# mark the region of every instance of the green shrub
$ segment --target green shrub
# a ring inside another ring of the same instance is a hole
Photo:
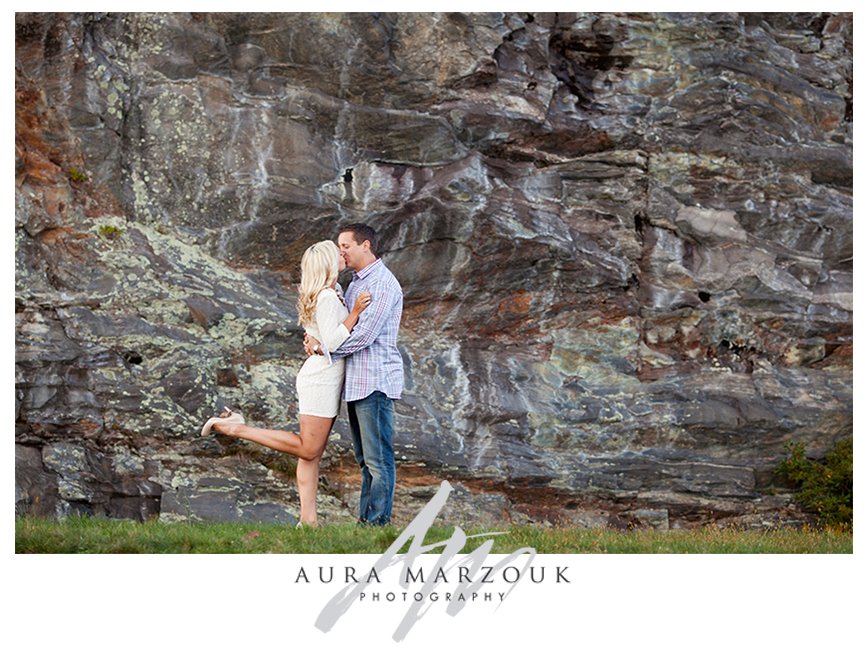
[[[853,445],[851,437],[840,441],[827,453],[823,461],[815,461],[806,457],[803,443],[792,443],[786,447],[791,455],[779,464],[776,471],[779,475],[795,483],[798,489],[794,499],[807,510],[815,513],[822,525],[851,524],[853,515],[852,486]]]

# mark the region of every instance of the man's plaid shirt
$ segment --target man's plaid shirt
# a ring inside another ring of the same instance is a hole
[[[355,272],[345,295],[345,302],[350,310],[360,292],[369,291],[373,301],[360,316],[359,321],[348,337],[333,353],[334,358],[346,357],[346,373],[343,395],[344,401],[356,401],[366,397],[376,390],[383,392],[391,399],[400,399],[404,384],[404,378],[402,357],[397,347],[397,339],[402,312],[403,298],[401,285],[380,258],[359,272]]]

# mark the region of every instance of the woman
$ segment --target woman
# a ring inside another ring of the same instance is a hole
[[[297,457],[297,482],[301,506],[300,525],[317,526],[316,498],[320,459],[339,410],[345,372],[343,359],[331,359],[328,350],[335,350],[347,337],[372,299],[368,291],[360,295],[349,314],[337,282],[338,273],[345,268],[345,262],[333,241],[322,241],[309,247],[302,256],[300,294],[298,302],[299,320],[307,334],[324,344],[324,355],[314,354],[308,357],[297,376],[296,383],[299,401],[299,435],[286,431],[254,428],[246,425],[242,415],[227,409],[222,415],[209,419],[200,433],[204,437],[213,429],[220,433],[253,441]]]

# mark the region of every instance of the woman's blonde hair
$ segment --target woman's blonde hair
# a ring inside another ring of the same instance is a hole
[[[304,325],[315,324],[315,311],[319,294],[325,289],[331,287],[338,277],[338,263],[339,251],[335,243],[329,240],[325,240],[312,245],[304,253],[301,260],[301,278],[299,290],[298,309],[298,323]]]

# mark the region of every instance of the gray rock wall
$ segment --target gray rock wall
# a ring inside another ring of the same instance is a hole
[[[301,251],[348,221],[365,220],[380,230],[384,259],[404,284],[405,306],[401,337],[408,387],[398,410],[397,455],[404,468],[462,481],[490,518],[603,523],[657,521],[673,526],[708,520],[757,522],[800,519],[770,471],[789,440],[803,441],[817,456],[852,429],[852,16],[839,14],[20,14],[16,15],[16,511],[46,514],[81,511],[112,516],[288,520],[297,507],[290,466],[277,454],[222,440],[198,441],[195,429],[224,402],[265,426],[297,428],[293,381],[303,356],[294,300]],[[350,519],[351,480],[326,498],[325,517]],[[347,452],[345,422],[339,421],[329,455],[334,464]],[[428,488],[400,489],[406,518]]]

